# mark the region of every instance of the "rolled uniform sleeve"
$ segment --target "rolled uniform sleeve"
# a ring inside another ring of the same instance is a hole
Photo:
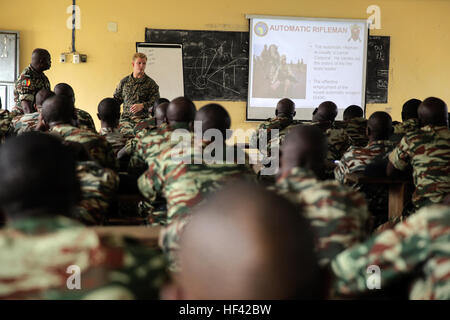
[[[34,99],[35,87],[32,80],[30,76],[26,74],[22,74],[20,78],[17,80],[16,85],[16,90],[18,97],[18,104],[20,105],[21,102],[25,100],[25,101],[29,101],[30,103],[34,103]]]
[[[410,144],[408,140],[407,136],[404,136],[398,145],[389,155],[389,160],[395,168],[399,170],[403,170],[407,167],[410,162],[412,153],[410,149]]]

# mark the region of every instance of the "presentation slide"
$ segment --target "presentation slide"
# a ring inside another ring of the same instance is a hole
[[[274,116],[276,103],[282,98],[290,98],[295,102],[297,114],[295,118],[301,120],[311,120],[313,111],[321,102],[330,100],[336,103],[339,109],[338,119],[342,119],[343,110],[350,105],[355,104],[365,108],[365,93],[368,25],[366,20],[353,20],[283,17],[247,16],[250,20],[250,38],[249,83],[247,113],[247,120],[263,120]]]

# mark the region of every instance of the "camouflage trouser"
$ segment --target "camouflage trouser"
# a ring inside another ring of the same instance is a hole
[[[134,137],[135,135],[135,126],[141,121],[148,118],[148,114],[140,112],[136,114],[132,114],[128,112],[125,112],[121,114],[121,115],[119,123],[119,131],[123,136],[130,137]]]

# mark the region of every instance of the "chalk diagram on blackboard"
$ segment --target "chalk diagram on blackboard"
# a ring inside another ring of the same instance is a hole
[[[183,45],[184,92],[190,99],[198,101],[211,100],[234,101],[246,101],[248,90],[248,68],[249,32],[223,31],[185,30],[159,29],[146,28],[146,42],[163,43],[179,43]]]
[[[236,76],[237,68],[245,67],[246,59],[242,58],[233,58],[233,44],[232,42],[230,52],[225,52],[224,46],[226,42],[222,42],[218,48],[208,48],[203,50],[193,63],[193,67],[188,67],[188,69],[192,69],[189,75],[189,80],[196,89],[206,89],[211,84],[218,85],[221,89],[228,90],[238,95],[240,95],[239,91],[232,89],[237,85]]]

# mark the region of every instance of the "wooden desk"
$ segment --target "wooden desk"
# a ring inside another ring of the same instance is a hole
[[[161,228],[160,226],[153,227],[143,226],[96,226],[88,228],[95,231],[99,236],[103,236],[111,234],[122,236],[128,236],[134,238],[138,240],[144,244],[152,247],[156,247],[158,241],[159,235]]]
[[[376,177],[368,177],[361,174],[347,174],[346,177],[347,181],[363,185],[369,185],[376,184],[381,186],[386,184],[389,188],[389,218],[401,217],[405,204],[407,196],[407,188],[410,183],[409,179],[400,178]]]

